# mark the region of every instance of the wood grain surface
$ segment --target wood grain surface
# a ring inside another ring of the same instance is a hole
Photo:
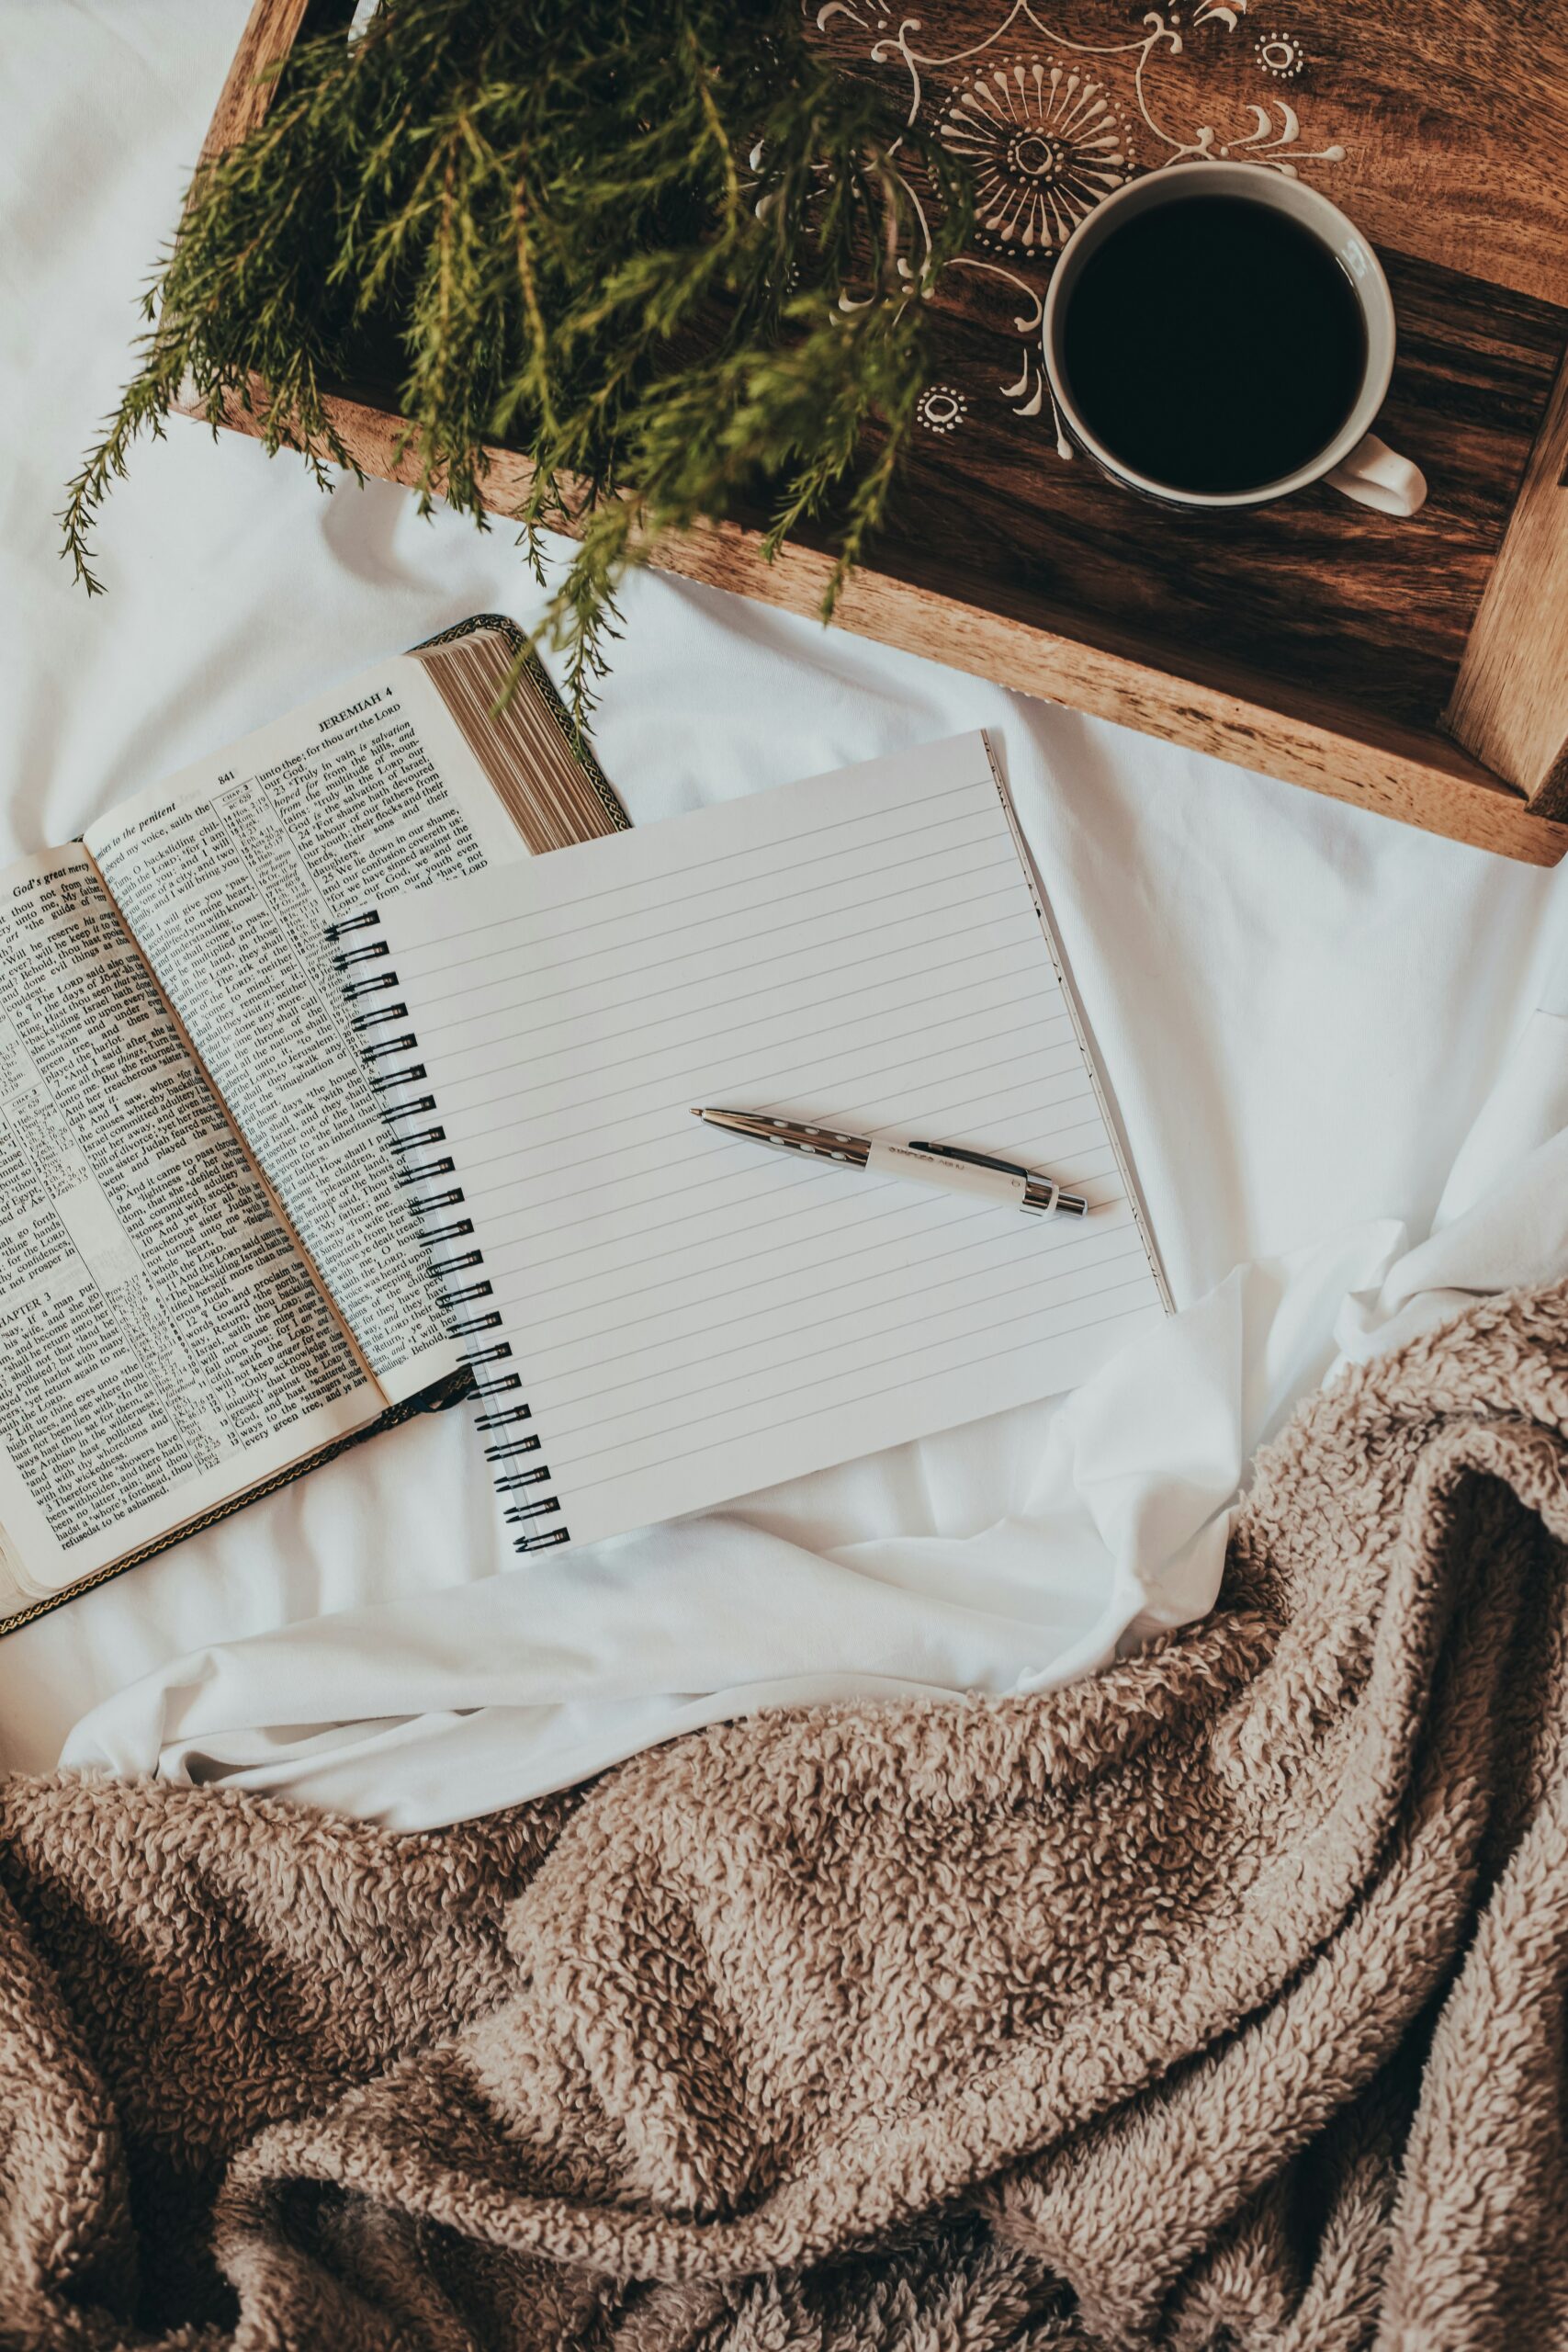
[[[1560,0],[922,0],[918,11],[867,0],[804,0],[803,18],[843,70],[885,91],[894,114],[906,115],[916,88],[921,119],[938,123],[964,82],[999,64],[1052,62],[1099,84],[1135,170],[1158,168],[1185,153],[1245,158],[1292,168],[1342,205],[1380,244],[1568,306],[1568,10]]]
[[[261,124],[275,91],[276,73],[299,40],[344,28],[353,17],[352,0],[255,0],[203,142],[202,160],[208,160],[235,144]]]

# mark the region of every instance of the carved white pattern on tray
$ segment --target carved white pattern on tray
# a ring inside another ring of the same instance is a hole
[[[1050,56],[995,62],[960,83],[939,115],[937,128],[945,147],[973,173],[976,205],[975,243],[989,252],[1057,250],[1094,205],[1134,174],[1137,161],[1131,119],[1100,81]]]
[[[1309,62],[1299,40],[1290,34],[1270,33],[1258,36],[1256,45],[1256,56],[1262,71],[1277,79],[1295,79],[1303,73]]]
[[[967,397],[957,387],[940,382],[927,386],[917,403],[916,419],[920,428],[939,435],[946,435],[957,430],[964,423],[968,412]]]

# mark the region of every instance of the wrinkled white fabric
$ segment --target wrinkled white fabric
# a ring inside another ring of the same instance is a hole
[[[513,1566],[465,1416],[412,1423],[0,1644],[0,1761],[35,1769],[67,1760],[130,1773],[221,1774],[412,1826],[460,1817],[566,1781],[694,1723],[774,1701],[882,1690],[1010,1690],[1086,1669],[1149,1625],[1179,1622],[1212,1595],[1229,1510],[1253,1446],[1330,1367],[1497,1285],[1562,1268],[1568,990],[1552,971],[1568,934],[1564,877],[1509,865],[793,618],[661,579],[635,583],[596,731],[603,758],[637,823],[980,723],[995,729],[1183,1312],[1075,1395],[807,1479],[695,1522]],[[384,484],[322,501],[292,466],[180,424],[137,458],[102,530],[107,598],[87,605],[55,559],[59,489],[124,371],[133,292],[164,237],[245,12],[244,0],[140,0],[135,9],[0,0],[6,72],[0,79],[0,423],[9,455],[0,543],[0,854],[65,840],[117,798],[283,710],[355,666],[478,609],[532,610],[535,599],[503,532],[482,539],[447,515],[427,526]]]
[[[1568,1021],[1538,1012],[1460,1156],[1486,1180],[1415,1249],[1396,1221],[1365,1224],[1280,1259],[1242,1267],[1162,1328],[1142,1336],[1057,1407],[1002,1417],[1021,1442],[1039,1433],[1038,1460],[1017,1464],[1007,1510],[971,1533],[902,1529],[813,1551],[768,1529],[766,1502],[646,1533],[435,1595],[296,1624],[247,1642],[213,1645],[108,1699],[75,1728],[62,1760],[79,1767],[267,1788],[406,1827],[434,1826],[564,1785],[680,1730],[761,1707],[859,1694],[995,1692],[1040,1688],[1092,1669],[1137,1639],[1202,1612],[1216,1592],[1231,1506],[1251,1453],[1314,1381],[1438,1320],[1483,1291],[1568,1272],[1568,1127],[1533,1136],[1519,1118],[1522,1058],[1543,1120],[1556,1114],[1568,1081]],[[1540,1025],[1557,1057],[1544,1069]]]
[[[109,1698],[73,1730],[62,1760],[73,1765],[271,1788],[409,1828],[478,1812],[559,1785],[692,1725],[763,1706],[868,1693],[1006,1691],[1051,1684],[1106,1662],[1135,1620],[1173,1624],[1208,1606],[1217,1580],[1227,1514],[1251,1442],[1320,1363],[1327,1323],[1348,1285],[1375,1282],[1391,1260],[1397,1227],[1359,1227],[1327,1249],[1242,1271],[1108,1366],[1051,1414],[1014,1415],[1013,1442],[1043,1438],[1038,1457],[998,1482],[1007,1508],[978,1528],[947,1531],[928,1513],[856,1540],[812,1547],[761,1522],[790,1523],[764,1504],[641,1533],[479,1583],[208,1646]]]

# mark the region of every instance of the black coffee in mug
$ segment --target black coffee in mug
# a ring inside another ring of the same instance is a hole
[[[1133,473],[1178,491],[1210,495],[1246,492],[1285,479],[1311,462],[1344,427],[1360,394],[1369,356],[1362,311],[1350,277],[1327,244],[1288,213],[1239,193],[1194,196],[1129,213],[1088,254],[1068,296],[1060,338],[1061,368],[1079,415],[1108,454]]]

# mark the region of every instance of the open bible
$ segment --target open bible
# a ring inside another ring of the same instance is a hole
[[[577,754],[544,672],[530,662],[504,710],[494,707],[521,641],[512,623],[485,616],[400,656],[112,810],[76,842],[24,859],[0,873],[0,1631],[131,1565],[407,1413],[454,1399],[468,1385],[383,1132],[375,1068],[361,1054],[364,1011],[345,997],[324,927],[346,908],[624,828],[626,818],[592,759]]]

